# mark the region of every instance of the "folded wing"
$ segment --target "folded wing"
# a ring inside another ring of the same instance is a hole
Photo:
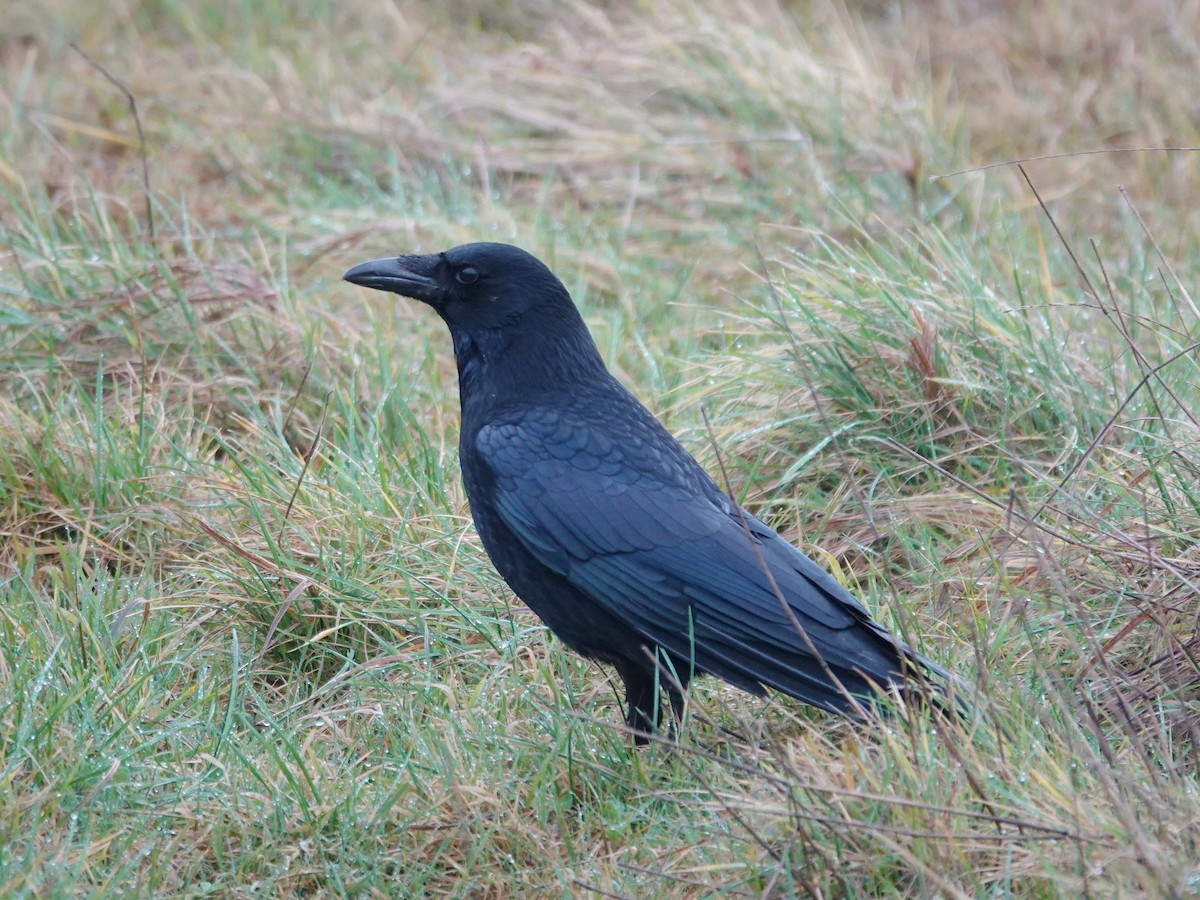
[[[679,459],[640,451],[644,444],[617,442],[586,423],[556,420],[549,429],[545,414],[486,426],[477,434],[476,449],[493,476],[495,505],[505,523],[540,562],[561,575],[636,632],[647,645],[657,645],[701,671],[716,674],[745,689],[760,693],[764,684],[822,708],[844,712],[854,709],[847,692],[860,697],[902,679],[909,659],[933,668],[871,620],[866,610],[828,574],[764,524],[735,507],[687,456],[695,471],[681,471]]]

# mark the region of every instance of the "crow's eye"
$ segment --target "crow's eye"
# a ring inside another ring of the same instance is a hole
[[[470,266],[466,266],[456,272],[455,277],[457,281],[461,284],[467,285],[475,283],[479,279],[479,274],[478,270]]]

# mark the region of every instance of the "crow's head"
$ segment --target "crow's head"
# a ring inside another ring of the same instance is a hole
[[[343,276],[346,281],[366,287],[392,292],[424,302],[433,307],[454,331],[469,332],[518,324],[528,313],[573,306],[566,289],[547,267],[532,255],[514,246],[496,243],[469,243],[439,253],[424,255],[406,255],[369,261],[351,268]]]

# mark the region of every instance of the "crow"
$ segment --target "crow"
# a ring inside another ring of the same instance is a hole
[[[394,293],[429,304],[449,326],[459,378],[461,412],[460,465],[473,519],[488,556],[509,586],[570,649],[614,668],[624,683],[627,724],[640,744],[661,724],[660,690],[680,717],[687,685],[694,675],[711,674],[758,696],[768,687],[822,709],[860,719],[881,690],[908,691],[930,673],[948,684],[956,680],[872,620],[867,610],[833,577],[762,522],[731,501],[692,456],[608,370],[566,287],[539,259],[516,247],[498,243],[470,243],[438,253],[377,259],[350,268],[343,279],[361,286]]]

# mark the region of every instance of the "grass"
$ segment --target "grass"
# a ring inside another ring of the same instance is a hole
[[[1075,155],[964,175],[929,177],[1009,159],[1090,149],[1198,145],[1190,82],[1200,59],[1195,5],[971,4],[546,3],[166,3],[113,8],[59,0],[15,7],[0,45],[0,555],[0,889],[6,895],[337,895],[1184,896],[1199,892],[1200,361],[1195,303],[1198,165],[1194,152]],[[979,688],[993,719],[948,731],[915,714],[879,727],[854,727],[780,698],[764,703],[708,680],[696,686],[679,747],[631,748],[610,676],[559,646],[495,576],[472,530],[456,467],[457,393],[448,340],[429,311],[343,286],[339,273],[364,258],[482,238],[517,241],[551,263],[579,301],[609,364],[746,503],[846,581],[878,617]]]

